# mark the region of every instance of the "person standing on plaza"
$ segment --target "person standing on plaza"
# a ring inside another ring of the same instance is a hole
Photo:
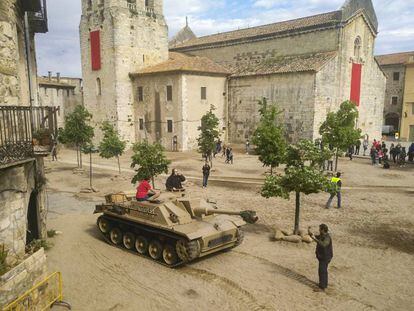
[[[232,148],[229,148],[229,163],[233,164],[233,159],[234,157]]]
[[[414,143],[412,143],[409,148],[408,151],[408,160],[409,162],[413,162],[414,158]]]
[[[210,173],[211,168],[207,160],[202,168],[203,178],[203,188],[206,188],[208,183],[208,180]]]
[[[330,197],[327,202],[326,207],[328,209],[329,209],[335,196],[337,196],[338,202],[336,203],[338,203],[337,207],[340,208],[341,208],[341,191],[342,185],[341,174],[339,171],[336,175],[336,177],[332,177],[331,179],[331,183],[334,185],[335,189],[330,195]]]
[[[317,244],[315,253],[319,263],[318,272],[319,278],[319,282],[318,286],[320,291],[324,291],[328,286],[328,266],[331,261],[333,257],[333,245],[332,240],[329,233],[329,227],[325,224],[321,224],[319,227],[319,235],[315,236],[308,227],[308,232],[310,236]]]
[[[353,154],[358,155],[360,154],[361,141],[362,140],[358,139],[355,146],[355,153]]]
[[[394,151],[396,159],[396,162],[399,162],[402,149],[402,147],[400,143],[399,142],[395,148],[395,151]]]
[[[348,156],[351,161],[353,160],[354,149],[354,145],[350,145],[348,148]]]
[[[367,151],[369,145],[369,141],[366,139],[364,139],[363,144],[363,151],[364,149],[363,156],[367,155],[366,154],[366,150]]]
[[[249,139],[247,139],[245,145],[246,154],[249,154],[250,148],[250,143]]]

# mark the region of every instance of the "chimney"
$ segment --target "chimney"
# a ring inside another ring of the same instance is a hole
[[[56,75],[57,81],[59,84],[60,80],[60,72],[57,72]]]
[[[52,71],[48,71],[48,80],[51,81]]]

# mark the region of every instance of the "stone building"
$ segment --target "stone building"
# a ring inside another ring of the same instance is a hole
[[[411,55],[406,64],[405,86],[404,91],[404,102],[402,112],[402,116],[400,134],[400,138],[405,141],[414,142],[414,55]]]
[[[177,136],[183,151],[194,147],[201,116],[210,106],[199,102],[202,90],[211,82],[219,86],[225,80],[224,92],[222,87],[208,87],[208,103],[219,107],[217,113],[225,119],[222,128],[227,141],[240,143],[252,135],[259,119],[257,102],[263,97],[278,104],[284,112],[286,130],[291,142],[303,138],[315,139],[319,136],[318,131],[328,112],[336,110],[343,101],[352,100],[357,104],[360,113],[358,125],[364,133],[373,138],[381,138],[382,115],[385,90],[385,77],[373,55],[378,28],[376,13],[370,0],[347,0],[339,10],[299,19],[196,38],[188,24],[168,43],[167,28],[162,13],[162,0],[149,1],[139,0],[83,0],[83,13],[80,27],[83,75],[85,90],[85,105],[93,114],[96,123],[109,120],[116,124],[121,135],[131,143],[146,137],[155,140],[161,140],[166,147],[170,146],[171,137]],[[215,68],[220,68],[218,77],[207,70],[200,64],[208,62]],[[197,111],[193,119],[187,116],[186,111]],[[195,63],[204,70],[191,68]],[[184,124],[195,123],[191,127]],[[177,125],[171,129],[171,124]]]
[[[393,126],[396,132],[400,132],[403,114],[404,92],[406,81],[406,71],[408,67],[407,64],[411,56],[414,56],[414,52],[407,52],[403,53],[399,53],[375,56],[387,78],[385,98],[383,116],[384,114],[384,125]]]
[[[58,108],[57,122],[58,127],[64,127],[65,116],[72,112],[77,105],[83,105],[83,92],[82,79],[78,78],[63,77],[62,78],[58,72],[56,76],[52,76],[50,72],[48,77],[38,77],[38,83],[39,91],[38,89],[39,104],[42,106],[52,106]]]
[[[357,104],[360,112],[358,125],[364,133],[373,138],[381,138],[381,131],[385,84],[385,78],[373,55],[378,28],[376,13],[370,0],[347,0],[339,10],[313,16],[246,29],[233,31],[192,39],[171,48],[172,51],[207,57],[224,66],[228,67],[232,73],[228,81],[228,134],[231,142],[242,142],[252,134],[258,121],[258,100],[263,97],[278,104],[284,112],[287,133],[293,142],[300,138],[314,139],[318,137],[318,128],[328,112],[337,109],[342,101],[351,100]]]
[[[33,255],[26,254],[25,247],[32,240],[46,238],[46,195],[43,162],[43,156],[47,155],[47,149],[39,148],[35,150],[33,139],[36,130],[49,131],[56,131],[54,109],[38,107],[37,92],[37,74],[34,39],[36,33],[43,33],[47,31],[46,0],[0,0],[0,6],[0,245],[4,245],[8,252],[7,263],[12,266],[17,265],[6,273],[0,276],[0,308],[23,294],[46,275],[46,257],[42,249]]]

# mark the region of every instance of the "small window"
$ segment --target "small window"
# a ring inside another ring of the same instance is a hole
[[[100,96],[102,93],[101,83],[101,79],[99,78],[97,78],[96,81],[96,92],[97,96]]]
[[[143,101],[143,88],[144,87],[140,86],[138,88],[138,101],[141,102]]]
[[[167,131],[168,133],[172,133],[173,131],[173,120],[167,120]]]
[[[398,103],[398,96],[393,96],[392,99],[392,105],[397,105]]]
[[[89,10],[92,6],[92,0],[88,0],[87,2],[87,6]]]
[[[167,101],[172,101],[172,87],[173,86],[169,85],[167,87]]]
[[[144,119],[143,118],[139,118],[139,128],[140,130],[144,130]]]
[[[354,44],[354,56],[357,60],[360,58],[361,42],[361,38],[359,36],[355,39]]]
[[[394,72],[393,75],[393,80],[395,81],[399,81],[400,79],[400,73],[398,72]]]
[[[67,97],[71,96],[70,95],[70,90],[67,90]]]
[[[201,100],[206,100],[207,98],[207,88],[205,87],[201,87]]]

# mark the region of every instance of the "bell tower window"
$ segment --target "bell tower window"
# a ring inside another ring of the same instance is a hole
[[[354,44],[354,58],[357,60],[359,60],[361,56],[361,38],[359,36],[355,39]]]

